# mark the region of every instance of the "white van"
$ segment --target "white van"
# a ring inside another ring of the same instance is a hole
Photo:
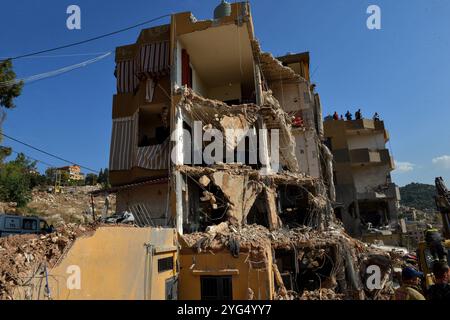
[[[46,221],[38,217],[26,217],[10,215],[0,214],[0,237],[12,235],[29,234],[44,234],[53,232],[53,226],[49,227]]]

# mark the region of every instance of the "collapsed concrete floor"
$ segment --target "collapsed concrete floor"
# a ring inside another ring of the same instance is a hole
[[[210,255],[212,259],[215,254],[229,250],[230,255],[229,259],[238,258],[240,253],[247,255],[246,260],[250,269],[271,269],[275,282],[273,298],[279,300],[390,300],[393,293],[393,270],[399,257],[373,248],[347,235],[340,226],[331,227],[323,231],[318,231],[308,227],[289,229],[283,228],[271,231],[264,227],[256,225],[237,226],[225,221],[219,225],[210,227],[206,232],[189,234],[181,236],[181,242],[195,254],[203,254]],[[370,265],[378,265],[382,273],[382,290],[369,290],[366,285],[368,275],[365,268]],[[249,288],[249,299],[253,298],[254,289]]]

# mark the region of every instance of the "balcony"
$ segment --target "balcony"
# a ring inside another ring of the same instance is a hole
[[[389,133],[385,128],[384,121],[377,121],[370,119],[364,119],[347,121],[341,120],[337,121],[332,119],[326,119],[324,122],[325,131],[329,133],[330,136],[337,135],[343,135],[345,130],[345,135],[349,136],[356,135],[368,135],[380,133],[383,133],[386,143],[389,139]]]
[[[389,153],[389,149],[374,150],[365,148],[363,149],[358,149],[350,150],[346,149],[334,150],[333,152],[334,160],[338,163],[350,163],[354,166],[376,166],[389,165],[389,168],[393,169],[395,168],[393,160]]]
[[[400,200],[400,193],[399,189],[397,185],[393,183],[389,183],[389,184],[379,186],[376,188],[369,188],[364,192],[358,192],[357,195],[357,199],[360,200],[372,200],[387,199],[391,199]]]

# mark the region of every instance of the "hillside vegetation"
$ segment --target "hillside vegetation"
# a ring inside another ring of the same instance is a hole
[[[405,206],[412,207],[418,209],[423,210],[427,209],[436,210],[434,198],[436,191],[435,186],[431,185],[424,184],[418,183],[412,183],[400,188],[401,200],[401,204]]]

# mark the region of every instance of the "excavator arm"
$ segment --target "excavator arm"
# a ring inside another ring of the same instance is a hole
[[[443,229],[443,233],[444,237],[447,241],[450,241],[450,193],[445,184],[442,177],[439,177],[435,179],[437,195],[435,196],[435,200],[438,211],[442,214]]]

